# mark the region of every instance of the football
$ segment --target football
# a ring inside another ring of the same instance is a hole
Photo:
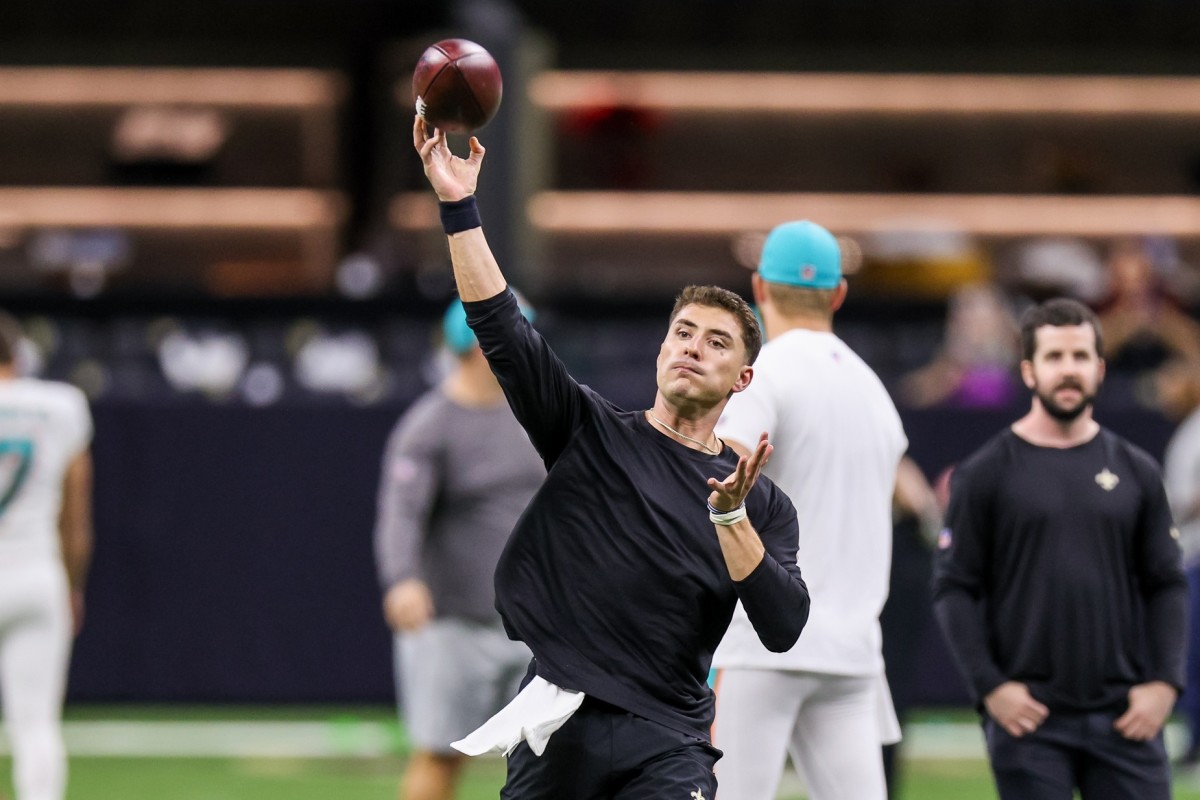
[[[428,47],[420,57],[413,74],[412,92],[417,114],[429,125],[451,133],[469,133],[486,125],[499,109],[502,93],[502,80],[499,66],[487,50],[475,43],[464,39],[446,39]]]

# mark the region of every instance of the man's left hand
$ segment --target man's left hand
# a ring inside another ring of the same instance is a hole
[[[722,481],[712,477],[708,481],[708,486],[712,491],[708,499],[709,504],[720,511],[729,511],[742,505],[746,497],[757,480],[773,449],[768,440],[768,434],[763,432],[755,448],[748,456],[744,455],[740,457],[734,472]]]
[[[1177,698],[1177,690],[1163,681],[1153,681],[1132,687],[1128,694],[1128,709],[1114,724],[1114,728],[1125,738],[1136,741],[1147,741],[1157,736],[1171,713]]]

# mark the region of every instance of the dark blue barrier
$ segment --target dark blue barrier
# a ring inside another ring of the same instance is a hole
[[[278,407],[268,410],[199,404],[183,406],[99,405],[95,410],[97,548],[90,587],[87,625],[77,644],[71,679],[71,698],[89,701],[349,702],[386,700],[392,697],[389,637],[382,622],[371,545],[376,485],[383,443],[401,407]],[[905,413],[912,454],[931,476],[968,453],[1019,414],[945,410]],[[914,703],[960,703],[965,697],[936,630],[911,631],[923,641]],[[1134,412],[1101,413],[1103,422],[1160,457],[1171,427],[1158,416]]]
[[[219,701],[352,701],[382,699],[391,693],[389,638],[382,622],[370,540],[378,466],[385,438],[400,409],[355,410],[309,407],[265,409],[199,406],[181,407],[102,406],[96,409],[96,505],[97,541],[86,629],[78,640],[71,679],[71,696],[85,700]]]

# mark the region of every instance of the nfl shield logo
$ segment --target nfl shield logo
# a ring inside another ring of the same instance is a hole
[[[944,550],[949,548],[952,543],[952,532],[950,528],[943,528],[939,533],[937,539],[937,545],[939,549]]]

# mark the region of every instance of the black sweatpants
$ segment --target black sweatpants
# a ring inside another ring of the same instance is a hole
[[[1001,800],[1071,800],[1075,788],[1079,789],[1082,800],[1170,800],[1170,769],[1162,734],[1147,743],[1127,740],[1112,728],[1118,714],[1108,712],[1080,714],[1052,712],[1034,733],[1017,738],[1010,735],[990,717],[985,720],[984,729],[990,761]]]
[[[501,800],[658,800],[675,797],[681,800],[713,800],[716,793],[716,779],[712,769],[722,753],[705,740],[676,731],[589,697],[572,717],[553,734],[542,756],[536,756],[524,741],[508,758],[507,781],[500,795]]]

